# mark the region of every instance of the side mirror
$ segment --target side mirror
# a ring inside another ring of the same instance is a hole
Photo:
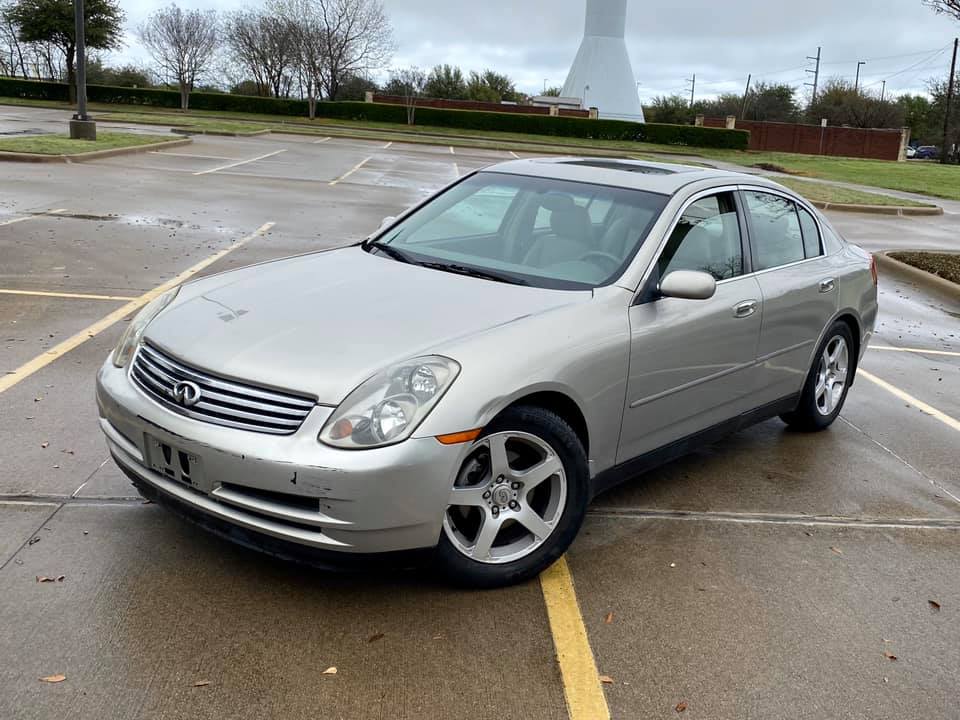
[[[396,216],[388,216],[383,218],[380,224],[378,229],[383,229],[392,224],[396,221]]]
[[[684,270],[677,270],[667,274],[660,283],[659,290],[663,296],[683,299],[698,300],[706,300],[712,298],[716,292],[716,281],[713,276],[705,272]]]

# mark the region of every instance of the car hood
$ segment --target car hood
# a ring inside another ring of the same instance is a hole
[[[590,292],[572,292],[516,286],[419,267],[372,255],[357,246],[262,264],[201,280],[184,288],[181,296],[146,328],[146,340],[189,364],[223,376],[270,387],[312,394],[323,404],[337,404],[356,386],[389,364],[425,354],[443,354],[444,346],[464,337],[591,297]]]

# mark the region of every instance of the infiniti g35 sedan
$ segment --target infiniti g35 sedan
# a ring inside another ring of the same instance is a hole
[[[588,503],[599,492],[733,430],[776,416],[799,431],[823,430],[837,418],[874,328],[877,312],[877,274],[871,255],[845,241],[822,215],[790,190],[757,177],[684,166],[613,160],[561,158],[510,161],[467,175],[354,245],[273,261],[193,281],[152,300],[131,323],[97,377],[100,424],[114,459],[141,492],[222,535],[280,556],[315,558],[318,564],[359,555],[395,558],[394,551],[425,550],[452,581],[482,588],[531,578],[561,556],[581,526]]]

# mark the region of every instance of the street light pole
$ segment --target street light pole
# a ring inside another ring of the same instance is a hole
[[[857,65],[856,77],[855,84],[855,91],[859,91],[859,84],[860,70],[861,66],[865,65],[867,61],[860,61]]]
[[[75,45],[77,112],[70,121],[70,139],[96,140],[96,124],[87,116],[85,45],[85,31],[84,0],[74,0],[75,20]]]

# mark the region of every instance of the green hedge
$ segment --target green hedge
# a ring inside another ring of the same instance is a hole
[[[496,131],[549,136],[589,139],[645,142],[658,144],[746,150],[749,142],[749,131],[650,123],[644,124],[615,120],[577,118],[430,108],[416,109],[416,122],[421,125],[462,129]],[[307,101],[195,92],[190,95],[190,109],[304,117],[308,115]],[[318,117],[400,124],[406,124],[406,108],[401,105],[379,104],[359,102],[317,102]],[[175,108],[180,106],[179,93],[175,90],[114,87],[89,85],[87,98],[93,102]],[[34,99],[66,100],[68,95],[66,84],[0,78],[0,95]]]

